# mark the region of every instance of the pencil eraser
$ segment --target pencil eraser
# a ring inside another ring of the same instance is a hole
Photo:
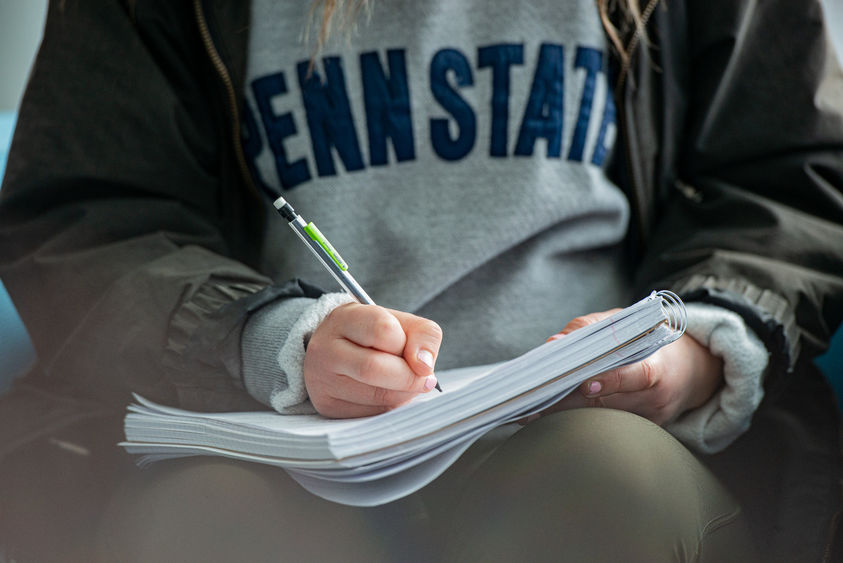
[[[276,209],[280,209],[286,205],[288,205],[287,204],[286,200],[282,197],[278,197],[274,202],[273,204]]]

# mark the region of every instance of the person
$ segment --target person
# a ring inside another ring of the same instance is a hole
[[[818,559],[831,550],[840,503],[838,415],[827,386],[811,363],[843,316],[843,78],[825,32],[819,2],[628,2],[432,3],[385,0],[356,14],[356,4],[223,3],[51,2],[43,43],[22,104],[0,202],[0,273],[36,345],[39,365],[0,401],[1,546],[9,559],[538,559]],[[336,418],[381,413],[435,387],[437,369],[504,360],[569,332],[653,289],[672,289],[688,303],[689,334],[645,361],[595,378],[540,417],[487,435],[422,492],[377,509],[352,509],[309,496],[275,468],[195,457],[140,471],[119,447],[123,414],[133,391],[160,403],[200,410],[274,409],[286,417],[313,411]],[[355,276],[382,307],[351,303],[281,222],[270,205],[280,193],[317,222],[353,265]],[[344,14],[360,26],[353,34],[324,33]],[[301,41],[315,14],[321,42]]]

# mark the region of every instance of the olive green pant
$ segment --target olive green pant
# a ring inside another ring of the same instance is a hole
[[[738,505],[696,458],[661,428],[633,414],[605,409],[581,409],[554,414],[531,423],[503,440],[487,439],[471,448],[452,468],[417,494],[382,507],[365,509],[332,504],[303,491],[281,469],[214,458],[197,458],[158,463],[149,470],[135,472],[106,503],[92,541],[98,559],[113,561],[590,561],[751,561],[755,559]]]

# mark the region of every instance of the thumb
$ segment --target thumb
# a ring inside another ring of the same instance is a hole
[[[407,338],[403,353],[403,358],[415,373],[420,376],[426,376],[433,373],[435,363],[440,349],[443,333],[439,325],[433,321],[409,313],[397,311],[391,311],[401,324]]]

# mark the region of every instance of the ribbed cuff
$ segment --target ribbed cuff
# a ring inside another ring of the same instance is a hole
[[[687,333],[717,356],[723,360],[725,385],[711,397],[707,403],[682,415],[676,420],[666,426],[667,430],[687,445],[702,453],[715,453],[724,449],[748,429],[753,415],[764,395],[763,376],[768,364],[769,355],[766,348],[756,334],[748,328],[738,314],[716,306],[698,303],[687,303],[688,321]]]
[[[335,307],[353,300],[349,295],[341,293],[329,293],[317,299],[299,298],[281,300],[264,307],[250,317],[244,328],[241,343],[242,348],[244,384],[251,395],[260,402],[269,406],[282,414],[302,414],[315,412],[309,401],[303,375],[303,365],[307,344],[315,329]]]

